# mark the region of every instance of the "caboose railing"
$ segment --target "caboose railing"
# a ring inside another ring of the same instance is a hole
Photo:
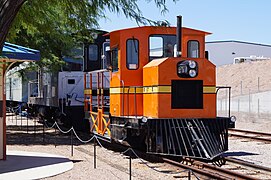
[[[109,115],[103,114],[103,113],[102,109],[98,109],[98,113],[96,112],[90,112],[91,119],[92,123],[92,126],[90,130],[93,131],[94,131],[95,128],[95,131],[99,134],[104,135],[107,131],[107,133],[110,137],[111,133],[111,132],[109,128],[110,122]]]

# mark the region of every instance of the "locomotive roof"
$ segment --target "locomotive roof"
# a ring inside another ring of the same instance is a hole
[[[123,29],[113,31],[108,34],[110,35],[112,33],[119,33],[124,32],[138,30],[142,30],[143,32],[143,30],[147,31],[152,30],[157,30],[158,28],[160,29],[156,32],[160,31],[163,32],[163,31],[167,31],[168,29],[175,30],[176,32],[176,27],[170,27],[154,26],[143,26],[141,27],[135,27]],[[212,33],[200,30],[184,27],[182,27],[183,33],[186,34],[193,34],[204,35],[206,36],[212,34]]]

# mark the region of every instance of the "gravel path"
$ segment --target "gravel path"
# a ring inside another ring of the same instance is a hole
[[[86,144],[79,143],[79,141],[74,140],[73,157],[71,153],[70,136],[59,133],[58,132],[55,140],[54,131],[47,128],[44,141],[43,143],[42,127],[40,124],[36,129],[36,135],[33,127],[29,127],[29,131],[27,135],[26,131],[25,120],[23,118],[22,125],[17,122],[17,126],[15,125],[16,121],[7,120],[8,125],[7,136],[8,143],[7,150],[40,152],[56,154],[64,156],[68,158],[74,162],[74,168],[71,170],[62,174],[52,177],[44,178],[47,179],[108,179],[112,180],[123,179],[129,179],[129,158],[120,152],[114,152],[110,150],[97,146],[97,168],[94,170],[94,158],[93,154],[94,150],[93,144],[90,143]],[[260,165],[271,167],[271,144],[266,144],[258,142],[249,141],[231,137],[229,143],[229,150],[226,154],[249,162],[253,162]],[[171,166],[160,163],[156,163],[146,162],[145,160],[137,159],[132,159],[132,179],[176,179],[174,176],[182,177],[182,179],[187,179],[187,173],[176,173],[181,171]],[[249,127],[248,123],[245,127]],[[57,145],[55,148],[55,141]],[[21,129],[22,126],[23,132]]]
[[[45,178],[46,179],[108,179],[112,180],[125,179],[129,179],[129,158],[120,152],[116,152],[97,146],[97,168],[94,169],[94,148],[93,143],[83,144],[74,139],[73,157],[71,154],[70,135],[61,134],[59,131],[56,137],[53,129],[46,129],[45,138],[43,142],[43,133],[42,135],[43,126],[39,124],[37,125],[35,133],[33,126],[29,126],[29,130],[26,134],[26,119],[23,118],[21,127],[21,121],[17,121],[17,127],[15,120],[11,121],[8,117],[7,124],[8,124],[7,133],[7,150],[41,152],[61,155],[68,158],[74,162],[74,167],[72,170],[56,176]],[[182,179],[187,179],[187,173],[179,173],[181,171],[169,165],[166,165],[162,163],[153,163],[140,159],[132,159],[132,179],[173,179],[175,175],[185,177]],[[30,119],[28,123],[33,125],[34,123]],[[55,148],[55,141],[57,145]]]

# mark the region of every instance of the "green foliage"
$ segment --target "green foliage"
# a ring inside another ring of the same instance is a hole
[[[144,17],[143,16],[137,4],[138,0],[27,0],[22,7],[16,17],[12,27],[6,40],[10,42],[40,50],[42,59],[42,60],[36,64],[40,67],[46,67],[52,71],[57,71],[63,65],[63,61],[61,59],[63,52],[68,51],[79,41],[91,41],[91,36],[89,36],[89,29],[98,28],[98,20],[101,18],[106,18],[105,10],[107,9],[112,12],[119,13],[123,13],[126,17],[134,20],[139,24],[155,24],[157,23]],[[161,10],[161,14],[167,11],[165,4],[165,0],[154,0],[156,5]],[[145,0],[149,2],[153,0]]]

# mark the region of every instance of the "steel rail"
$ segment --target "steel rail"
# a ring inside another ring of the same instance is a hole
[[[265,171],[271,173],[271,168],[259,165],[258,165],[251,163],[238,159],[230,157],[225,157],[225,160],[228,162],[230,162],[242,165],[253,168],[254,169]]]
[[[235,129],[229,129],[228,134],[229,132],[229,136],[236,137],[244,138],[249,139],[257,140],[258,141],[267,142],[271,143],[271,138],[271,134],[267,133],[256,132],[252,131],[243,130]],[[237,132],[244,133],[246,134],[236,134],[232,132]],[[260,135],[263,137],[254,136],[256,135]],[[268,139],[269,137],[270,139]]]
[[[271,134],[270,133],[260,132],[247,130],[237,129],[232,129],[234,128],[228,130],[230,133],[230,131],[237,132],[247,133],[261,135],[266,136],[270,136],[271,138]]]
[[[164,162],[168,163],[175,166],[185,169],[190,169],[196,173],[198,173],[204,176],[206,176],[212,178],[224,180],[235,179],[242,180],[255,180],[255,178],[247,175],[236,172],[226,169],[222,168],[202,162],[193,160],[191,165],[189,165],[183,164],[169,159],[163,158]]]

